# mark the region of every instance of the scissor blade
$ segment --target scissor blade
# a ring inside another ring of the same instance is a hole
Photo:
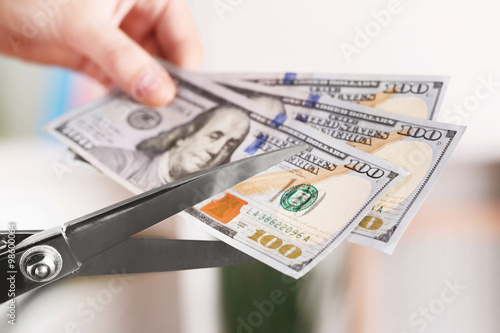
[[[74,274],[67,277],[76,277],[117,274],[129,274],[172,271],[201,268],[220,267],[253,263],[259,261],[220,241],[183,240],[163,239],[148,239],[132,238],[124,241],[115,246],[104,251],[91,258]]]
[[[88,259],[145,229],[179,212],[211,197],[275,165],[307,148],[306,144],[277,150],[243,159],[214,168],[210,170],[154,189],[65,224],[63,227],[66,238],[75,258],[81,263],[86,263]]]

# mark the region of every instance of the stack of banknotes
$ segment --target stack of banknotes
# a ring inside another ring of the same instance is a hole
[[[447,84],[447,78],[437,76],[351,75],[294,73],[228,74],[188,72],[164,62],[178,87],[177,97],[170,105],[154,109],[139,104],[121,91],[116,91],[97,101],[69,113],[49,124],[46,129],[86,161],[134,193],[139,193],[221,164],[279,148],[306,143],[308,149],[270,169],[220,194],[182,212],[183,216],[220,239],[282,272],[296,278],[301,277],[344,240],[392,253],[402,235],[433,185],[464,131],[464,127],[436,121]]]

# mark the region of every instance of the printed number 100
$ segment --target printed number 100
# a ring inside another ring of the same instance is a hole
[[[277,249],[280,254],[288,258],[293,259],[298,258],[302,253],[301,249],[294,245],[288,244],[283,245],[282,239],[272,235],[268,235],[262,236],[266,233],[265,230],[257,230],[253,235],[248,237],[252,240],[259,243],[263,246],[270,249]]]

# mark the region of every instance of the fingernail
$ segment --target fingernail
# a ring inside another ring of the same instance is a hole
[[[153,106],[162,106],[172,101],[175,96],[175,85],[174,83],[166,71],[159,65],[153,65],[141,74],[135,84],[134,95],[140,102]]]

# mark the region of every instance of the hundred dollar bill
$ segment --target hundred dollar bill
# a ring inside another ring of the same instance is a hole
[[[368,215],[364,217],[348,239],[353,242],[379,249],[387,253],[392,253],[403,233],[433,185],[447,160],[463,134],[465,127],[416,118],[369,108],[364,106],[335,100],[329,97],[312,94],[305,94],[281,88],[269,87],[248,82],[235,80],[223,83],[250,99],[284,114],[288,117],[306,123],[325,134],[347,142],[352,146],[386,160],[401,167],[410,173],[377,203],[372,208]]]
[[[269,86],[284,87],[296,91],[318,95],[327,95],[332,98],[347,102],[355,103],[387,111],[424,119],[436,120],[445,94],[449,79],[445,76],[403,75],[340,74],[310,73],[290,73],[234,73],[228,74],[210,73],[205,75],[216,80],[241,80]]]
[[[285,114],[264,108],[225,88],[169,68],[178,88],[177,96],[170,105],[154,109],[136,103],[120,91],[66,115],[48,125],[48,131],[61,140],[93,165],[133,192],[138,193],[223,163],[278,148],[305,143],[309,146],[307,150],[227,191],[184,211],[184,216],[222,240],[290,276],[298,278],[307,272],[344,239],[379,199],[407,173],[402,169],[323,134],[304,124],[291,119]]]

